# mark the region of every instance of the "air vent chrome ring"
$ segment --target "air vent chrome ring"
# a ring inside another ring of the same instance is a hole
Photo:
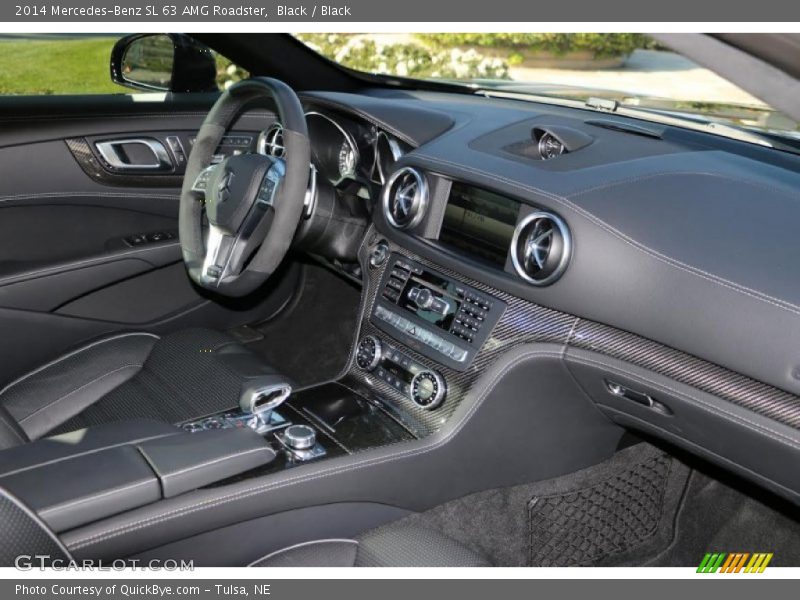
[[[419,224],[427,210],[429,195],[427,180],[420,171],[411,167],[403,167],[392,174],[384,186],[382,194],[382,208],[385,217],[392,226],[399,229],[407,229],[412,228]]]
[[[562,219],[553,213],[542,211],[536,211],[524,217],[517,225],[512,238],[510,253],[513,265],[519,276],[532,285],[545,286],[554,282],[562,275],[569,263],[572,251],[572,238],[568,227]]]
[[[283,136],[283,125],[275,121],[267,130],[261,132],[258,137],[256,149],[259,154],[280,158],[285,158],[285,148]]]

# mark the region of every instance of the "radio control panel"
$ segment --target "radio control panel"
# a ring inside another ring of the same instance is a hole
[[[384,273],[370,320],[380,329],[427,357],[460,371],[466,370],[506,309],[506,304],[501,300],[429,269],[404,257],[393,254]]]

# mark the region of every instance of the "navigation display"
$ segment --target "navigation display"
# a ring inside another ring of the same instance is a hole
[[[440,241],[500,266],[504,267],[520,209],[520,203],[512,199],[458,182],[453,182],[439,238]]]

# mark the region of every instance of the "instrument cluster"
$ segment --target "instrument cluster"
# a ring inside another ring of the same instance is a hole
[[[391,135],[370,124],[363,123],[343,115],[309,109],[306,115],[314,166],[319,174],[335,186],[349,182],[383,184],[397,161],[408,149]],[[285,154],[282,125],[277,122],[259,134],[256,148],[259,153],[282,158]]]

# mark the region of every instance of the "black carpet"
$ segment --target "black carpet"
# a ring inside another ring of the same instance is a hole
[[[650,556],[668,546],[672,538],[675,513],[686,485],[689,469],[652,446],[641,444],[618,453],[611,459],[599,465],[551,480],[477,493],[445,504],[426,512],[407,517],[403,521],[437,529],[490,559],[495,566],[577,566],[625,564],[642,555]]]
[[[716,471],[709,471],[703,466],[704,472],[693,471],[684,502],[678,516],[675,539],[668,548],[646,563],[653,566],[697,566],[706,552],[774,552],[770,566],[800,566],[800,509],[769,494],[735,480],[727,474]]]
[[[800,510],[723,473],[692,462],[703,471],[693,470],[682,461],[651,445],[642,443],[626,448],[599,465],[547,481],[477,493],[403,519],[398,526],[409,522],[441,531],[488,558],[497,566],[666,566],[697,567],[706,552],[774,552],[771,566],[800,566]]]
[[[306,263],[304,267],[303,281],[300,291],[291,304],[274,319],[251,327],[263,335],[263,339],[247,342],[248,347],[257,353],[301,387],[330,380],[336,377],[345,365],[354,336],[359,312],[360,292],[353,284],[315,263]]]

